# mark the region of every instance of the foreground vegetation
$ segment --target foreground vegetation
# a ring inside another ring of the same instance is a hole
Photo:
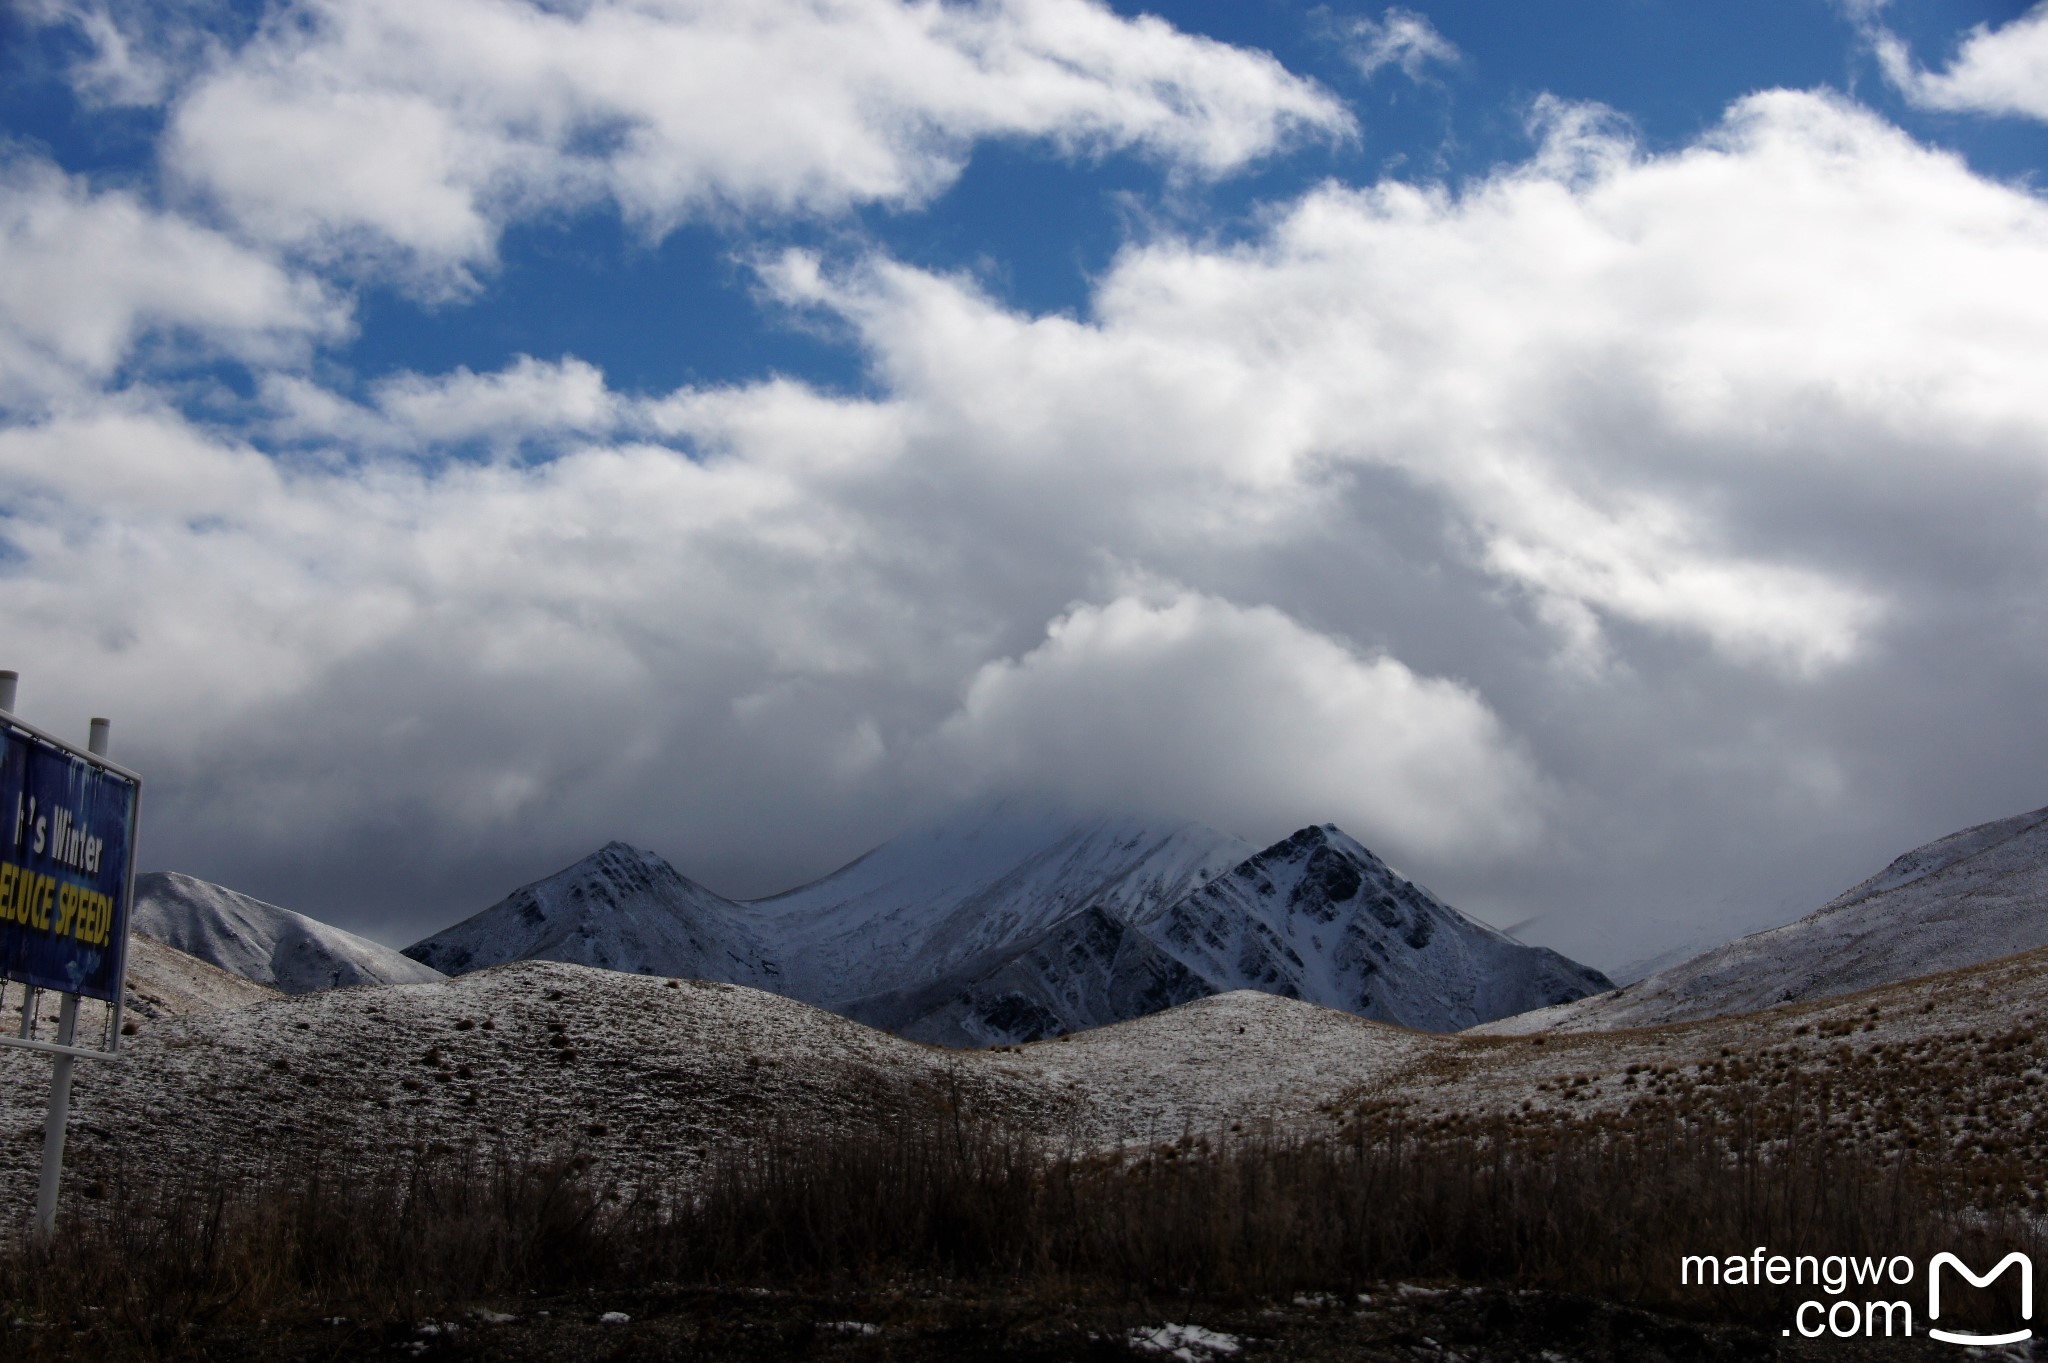
[[[1687,1320],[1761,1326],[1764,1349],[1812,1288],[1680,1286],[1680,1256],[1746,1254],[1761,1244],[1785,1252],[1926,1258],[1944,1248],[1984,1264],[2017,1247],[2043,1261],[2040,1231],[1980,1165],[1966,1179],[1935,1155],[1810,1138],[1781,1093],[1773,1104],[1621,1123],[1523,1117],[1451,1125],[1411,1123],[1393,1110],[1355,1112],[1340,1130],[1191,1133],[1173,1144],[1119,1156],[1075,1154],[978,1119],[939,1097],[888,1105],[892,1118],[847,1131],[773,1126],[670,1187],[616,1187],[577,1149],[538,1154],[423,1144],[371,1165],[303,1147],[253,1177],[198,1172],[101,1184],[73,1204],[53,1248],[15,1247],[0,1260],[12,1351],[21,1356],[237,1357],[228,1341],[290,1336],[304,1355],[346,1356],[329,1320],[405,1338],[411,1351],[476,1347],[477,1334],[418,1334],[421,1321],[597,1317],[596,1303],[627,1297],[703,1303],[749,1291],[814,1305],[919,1295],[1042,1320],[1050,1304],[1097,1303],[1109,1321],[1181,1301],[1229,1312],[1278,1302],[1298,1315],[1400,1284],[1471,1284],[1507,1303],[1511,1290],[1592,1299]],[[862,1346],[862,1334],[811,1333],[804,1346],[731,1355],[769,1357]],[[1717,1356],[1727,1342],[1708,1330],[1679,1351],[1638,1356]],[[1408,1292],[1405,1307],[1443,1311],[1426,1293]],[[625,1335],[598,1336],[611,1358]]]

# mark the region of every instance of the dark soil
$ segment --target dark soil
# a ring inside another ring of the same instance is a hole
[[[688,1359],[703,1363],[765,1363],[774,1360],[899,1360],[905,1363],[1398,1363],[1762,1363],[1766,1360],[1956,1359],[1955,1348],[1924,1340],[1804,1341],[1737,1326],[1701,1324],[1577,1295],[1484,1288],[1376,1289],[1367,1303],[1328,1297],[1259,1305],[1220,1302],[917,1289],[845,1294],[653,1288],[488,1302],[448,1317],[399,1323],[310,1318],[212,1328],[196,1325],[170,1337],[145,1340],[113,1323],[10,1323],[0,1329],[0,1349],[11,1359],[198,1360],[238,1363],[375,1359],[547,1361]],[[1138,1339],[1168,1324],[1194,1325],[1236,1341],[1237,1352],[1143,1347]]]

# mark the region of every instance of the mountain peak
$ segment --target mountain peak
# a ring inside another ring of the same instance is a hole
[[[1523,946],[1462,915],[1398,874],[1333,823],[1309,825],[1263,850],[1191,821],[1080,813],[1031,800],[981,802],[913,827],[822,879],[764,900],[736,904],[688,881],[660,858],[618,841],[407,951],[453,974],[532,957],[754,985],[940,1044],[993,1044],[1117,1021],[1214,993],[1249,987],[1427,1030],[1447,1030],[1608,988],[1606,979],[1551,952]]]
[[[1305,827],[1147,912],[1119,921],[1095,911],[1073,915],[1010,951],[990,955],[919,989],[859,1002],[852,1015],[940,1044],[1010,1044],[1142,1014],[1211,994],[1249,988],[1424,1030],[1444,1031],[1611,987],[1604,977],[1548,950],[1524,946],[1463,915],[1403,878],[1333,823]]]
[[[1256,988],[1423,1030],[1454,1030],[1551,1002],[1565,1002],[1611,986],[1604,976],[1547,950],[1522,945],[1459,912],[1400,874],[1332,823],[1305,827],[1240,864],[1232,873],[1139,923],[1142,931],[1216,990]]]
[[[776,988],[777,969],[770,954],[748,929],[745,909],[684,877],[658,855],[616,839],[562,870],[522,887],[493,906],[406,948],[404,954],[454,975],[520,959],[549,959],[638,973],[667,974]]]
[[[1327,845],[1331,839],[1331,835],[1340,831],[1335,824],[1321,824],[1303,827],[1284,839],[1258,854],[1262,857],[1274,855],[1285,856]]]

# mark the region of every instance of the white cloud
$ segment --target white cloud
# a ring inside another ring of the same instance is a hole
[[[186,26],[152,22],[159,18],[147,5],[125,4],[118,9],[106,0],[14,0],[17,13],[27,21],[45,26],[72,28],[85,42],[87,54],[74,62],[67,73],[74,91],[89,104],[134,107],[156,105],[166,97],[181,72],[197,60],[200,35]]]
[[[549,362],[522,355],[501,371],[480,374],[463,367],[438,377],[403,371],[372,382],[366,403],[353,401],[300,374],[272,373],[263,376],[260,395],[262,433],[287,445],[414,453],[436,458],[480,443],[495,453],[543,455],[571,447],[585,437],[608,436],[637,429],[639,405],[609,390],[601,369],[572,356]]]
[[[338,339],[348,328],[348,307],[324,288],[215,232],[150,207],[126,191],[98,191],[44,161],[21,157],[0,162],[0,402],[33,402],[70,394],[108,379],[149,332],[177,334],[215,352],[270,364],[304,355],[314,341]]]
[[[941,729],[945,753],[976,777],[1004,789],[1038,789],[1113,808],[1169,807],[1225,827],[1260,828],[1328,821],[1370,830],[1394,855],[1481,860],[1527,850],[1541,828],[1545,793],[1533,769],[1481,698],[1453,680],[1421,677],[1390,656],[1367,657],[1270,607],[1244,607],[1196,592],[1157,589],[1071,609],[1049,623],[1043,643],[1019,658],[994,660],[975,673],[960,710]]]
[[[1440,499],[1469,541],[1471,561],[1533,597],[1585,659],[1587,618],[1702,641],[1730,660],[1814,678],[1861,656],[1891,610],[1891,557],[1856,546],[1811,490],[1826,485],[1857,507],[1877,495],[1857,478],[1919,478],[1927,450],[2038,475],[2011,432],[2048,429],[2032,376],[2048,351],[2048,321],[2033,302],[2048,285],[2048,212],[2033,196],[1983,180],[1857,108],[1823,96],[1778,92],[1743,101],[1714,135],[1680,154],[1646,159],[1601,119],[1557,118],[1538,156],[1458,196],[1397,184],[1316,190],[1277,218],[1266,239],[1227,249],[1168,240],[1129,250],[1100,283],[1092,320],[1017,317],[961,282],[884,264],[834,273],[800,257],[775,276],[790,299],[838,309],[858,327],[878,371],[938,447],[984,452],[948,480],[957,520],[998,525],[1033,515],[1084,542],[1112,542],[1140,561],[1191,534],[1219,547],[1293,533],[1345,467],[1388,469]],[[1799,487],[1805,523],[1793,528],[1773,489]],[[1089,487],[1083,506],[1055,489]]]
[[[1080,316],[1023,316],[969,284],[882,259],[785,256],[767,273],[794,306],[830,309],[858,344],[873,397],[836,396],[788,379],[650,396],[612,391],[593,367],[566,356],[369,382],[359,401],[313,381],[274,373],[263,390],[292,454],[272,459],[135,386],[0,429],[6,591],[0,613],[32,713],[68,729],[112,712],[163,796],[153,835],[228,875],[263,855],[342,897],[388,900],[452,919],[413,877],[475,851],[468,908],[612,835],[643,839],[724,887],[765,891],[899,824],[955,785],[1023,781],[1074,785],[1167,806],[1184,798],[1247,833],[1333,817],[1368,841],[1421,847],[1414,870],[1437,883],[1490,830],[1525,849],[1513,894],[1575,851],[1598,873],[1539,891],[1561,905],[1639,857],[1629,892],[1666,913],[1739,842],[1745,866],[1832,801],[1899,810],[1974,751],[2013,757],[2037,781],[2040,580],[2048,572],[2048,214],[2038,196],[1976,176],[1861,110],[1815,94],[1748,99],[1699,144],[1648,156],[1586,110],[1551,111],[1544,147],[1526,163],[1459,191],[1326,185],[1234,244],[1159,239],[1127,250]],[[529,459],[459,457],[518,446]]]
[[[462,368],[447,377],[432,379],[410,373],[379,382],[375,390],[375,404],[396,425],[425,443],[456,444],[479,438],[516,439],[562,432],[606,433],[615,425],[621,405],[596,367],[571,357],[552,364],[521,355],[505,370],[483,376]]]
[[[1936,73],[1917,68],[1904,41],[1881,28],[1874,33],[1880,63],[1888,80],[1912,103],[1925,108],[2048,120],[2048,4],[2042,4],[2016,20],[1995,29],[1981,23],[1972,29],[1947,69]]]
[[[222,57],[183,93],[171,114],[167,161],[185,181],[212,196],[248,231],[320,254],[382,258],[451,289],[492,258],[500,228],[513,217],[611,201],[644,232],[658,237],[684,220],[722,214],[831,215],[865,203],[914,207],[951,183],[978,139],[1040,139],[1075,157],[1131,149],[1193,174],[1225,174],[1305,133],[1344,134],[1351,119],[1334,99],[1264,55],[1180,33],[1156,18],[1121,19],[1091,0],[1000,0],[969,6],[878,0],[611,0],[559,9],[506,0],[299,0],[241,49]]]
[[[1389,7],[1382,20],[1360,19],[1352,27],[1351,58],[1368,79],[1389,66],[1397,67],[1412,81],[1421,81],[1428,64],[1457,65],[1463,58],[1458,48],[1447,39],[1422,14],[1399,7]]]

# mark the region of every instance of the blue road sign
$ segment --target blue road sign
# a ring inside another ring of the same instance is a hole
[[[115,1003],[123,980],[140,784],[136,778],[90,755],[0,715],[0,957],[0,975],[34,986]]]

